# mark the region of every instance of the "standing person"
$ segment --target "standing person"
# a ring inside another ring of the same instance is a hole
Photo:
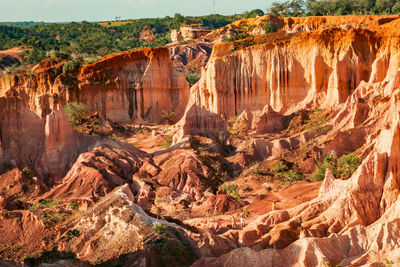
[[[243,211],[242,210],[240,221],[242,230],[244,228],[245,222],[245,215]]]
[[[271,210],[274,211],[272,210],[276,210],[276,205],[277,201],[274,201],[272,205],[272,206]]]
[[[236,229],[236,219],[233,215],[231,219],[232,225],[232,229]]]

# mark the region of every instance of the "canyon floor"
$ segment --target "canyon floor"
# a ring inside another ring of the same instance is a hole
[[[45,59],[29,71],[2,75],[0,82],[0,266],[239,266],[395,266],[400,263],[400,61],[399,16],[347,16],[284,18],[263,16],[233,23],[186,43],[176,42],[160,48],[146,48],[107,56],[96,62],[68,70],[63,69],[65,62],[62,58]],[[201,69],[201,78],[190,87],[184,73]],[[276,32],[269,33],[264,30],[267,23],[275,23]],[[17,60],[18,49],[2,53]],[[244,39],[234,37],[245,33]]]

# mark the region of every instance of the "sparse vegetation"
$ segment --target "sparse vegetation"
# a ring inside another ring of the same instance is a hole
[[[171,124],[175,123],[175,114],[176,116],[175,112],[166,110],[162,110],[162,112],[161,116],[166,123]]]
[[[57,203],[57,201],[56,200],[44,199],[39,201],[38,206],[45,208],[50,208],[54,207]]]
[[[283,162],[282,161],[278,161],[271,169],[272,172],[284,172],[288,170],[288,166]]]
[[[312,131],[323,130],[324,128],[324,126],[328,121],[325,116],[324,112],[325,110],[317,108],[318,109],[314,109],[309,115],[309,119],[307,122],[307,130]]]
[[[195,84],[200,80],[200,74],[198,73],[194,73],[196,74],[185,74],[186,79],[189,83],[190,87],[191,87]]]
[[[63,66],[63,73],[65,73],[69,71],[73,70],[80,67],[82,63],[83,59],[74,59],[69,62],[65,63]]]
[[[25,175],[29,176],[33,173],[32,172],[28,167],[24,167],[22,170],[22,171]]]
[[[304,174],[302,173],[300,173],[290,168],[286,162],[282,161],[279,161],[269,170],[276,176],[284,179],[284,181],[290,183],[301,180],[303,177],[304,179]]]
[[[278,29],[276,24],[272,22],[269,22],[265,23],[265,24],[263,28],[266,34],[271,33],[273,33],[277,31],[277,29]]]
[[[71,251],[67,250],[68,251],[58,251],[54,248],[52,251],[44,250],[39,254],[41,255],[28,255],[22,258],[23,262],[27,265],[33,267],[38,266],[42,263],[51,263],[64,259],[74,259],[76,258],[76,254]]]
[[[51,225],[57,223],[63,219],[65,215],[65,214],[61,212],[57,212],[55,213],[48,213],[44,214],[42,218],[41,219],[43,223],[47,225]]]
[[[64,240],[69,241],[73,239],[74,238],[79,237],[81,233],[80,232],[80,231],[76,229],[71,229],[73,230],[68,230],[66,234],[60,238],[60,240]]]
[[[233,198],[237,200],[240,200],[240,196],[238,192],[238,186],[236,185],[225,186],[227,185],[223,186],[221,190],[223,193],[227,194]]]
[[[352,153],[342,156],[338,159],[330,155],[326,156],[323,161],[317,165],[317,170],[313,177],[314,181],[322,181],[325,177],[325,173],[328,168],[332,171],[333,176],[337,179],[346,179],[350,178],[353,173],[358,167],[361,161],[361,159],[357,156]]]
[[[142,128],[140,129],[139,129],[134,133],[139,134],[145,134],[149,132],[147,129]]]
[[[172,138],[173,137],[170,136],[166,137],[163,141],[163,142],[161,146],[164,148],[169,148],[172,144]]]
[[[163,238],[167,237],[167,226],[166,226],[162,224],[155,224],[157,225],[153,226],[152,230],[159,238]]]
[[[260,175],[264,175],[265,173],[259,169],[256,169],[254,172],[255,174]]]
[[[71,209],[76,210],[79,208],[79,204],[76,202],[69,202],[68,205]]]
[[[90,108],[90,107],[82,103],[70,103],[66,105],[64,109],[70,123],[74,126],[81,124],[83,119],[87,116],[87,113]]]

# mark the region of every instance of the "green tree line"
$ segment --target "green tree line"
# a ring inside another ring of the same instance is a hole
[[[268,8],[267,13],[276,16],[286,17],[293,16],[304,16],[343,15],[348,15],[353,14],[357,15],[374,14],[396,14],[400,13],[400,0],[289,0],[287,1],[273,2],[271,6]]]
[[[23,45],[33,47],[25,55],[25,60],[30,63],[35,63],[47,57],[56,55],[68,58],[89,58],[102,56],[116,52],[125,51],[138,48],[162,46],[171,41],[170,38],[170,33],[172,29],[179,29],[182,24],[201,24],[211,29],[222,27],[238,19],[252,17],[265,14],[260,10],[255,10],[231,16],[213,15],[195,17],[176,14],[172,17],[140,19],[113,22],[95,23],[91,23],[86,21],[67,23],[37,23],[29,22],[12,25],[9,23],[0,24],[0,50],[3,50]],[[149,27],[155,36],[155,41],[151,42],[146,42],[139,39],[140,34],[144,27]]]

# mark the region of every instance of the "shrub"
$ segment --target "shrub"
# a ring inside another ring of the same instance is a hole
[[[73,59],[75,60],[73,60],[69,62],[64,64],[63,67],[63,73],[65,73],[69,71],[73,70],[80,67],[81,65],[81,61],[79,60]]]
[[[167,235],[167,226],[157,223],[159,224],[154,225],[152,229],[152,231],[156,233],[159,238],[164,237],[168,236]]]
[[[188,74],[185,74],[186,79],[189,83],[190,87],[191,87],[195,84],[200,80],[200,74],[196,74],[192,75]]]
[[[37,205],[33,205],[28,209],[31,211],[35,211],[37,207]]]
[[[172,137],[169,136],[167,137],[163,140],[163,142],[161,146],[164,148],[167,148],[171,146],[172,144]]]
[[[344,155],[338,159],[338,167],[339,171],[338,176],[345,179],[348,179],[358,167],[361,161],[359,157],[354,155],[354,154],[351,153],[347,155]]]
[[[68,205],[71,209],[75,210],[79,208],[79,204],[75,202],[69,202]]]
[[[227,186],[226,185],[222,187],[222,192],[229,195],[233,198],[239,200],[240,198],[240,196],[237,190],[238,188],[238,186],[237,185],[233,185]]]
[[[32,173],[32,172],[28,167],[24,167],[22,170],[22,172],[26,175],[30,176]]]
[[[162,112],[161,116],[165,122],[167,122],[169,124],[173,124],[175,121],[175,114],[176,116],[175,112],[166,110],[162,110]]]
[[[283,172],[288,170],[288,167],[285,162],[280,161],[276,163],[271,169],[272,172]]]
[[[57,201],[48,199],[42,199],[44,200],[40,200],[38,204],[41,207],[45,208],[49,208],[54,207],[57,203]]]
[[[273,33],[277,31],[277,25],[275,23],[271,22],[267,22],[263,27],[264,30],[266,34],[271,33]]]
[[[282,176],[286,178],[289,182],[292,182],[300,180],[304,177],[304,175],[303,173],[299,173],[293,170],[288,170],[290,171],[286,171],[282,173]]]
[[[260,175],[264,175],[264,174],[261,170],[257,169],[254,171],[255,174]]]
[[[64,214],[62,213],[47,213],[49,214],[45,214],[41,219],[44,224],[51,225],[56,223],[61,220],[64,216]]]
[[[325,174],[327,167],[331,170],[334,177],[338,179],[346,179],[350,178],[353,173],[358,167],[361,161],[361,160],[357,155],[356,157],[353,153],[349,153],[351,154],[344,155],[337,159],[333,156],[329,155],[324,158],[323,162],[318,164],[316,172],[313,176],[313,179],[317,181],[321,181],[325,178]]]
[[[74,126],[79,125],[83,119],[87,116],[87,112],[90,108],[90,107],[82,103],[70,103],[66,105],[64,109],[70,123]]]

